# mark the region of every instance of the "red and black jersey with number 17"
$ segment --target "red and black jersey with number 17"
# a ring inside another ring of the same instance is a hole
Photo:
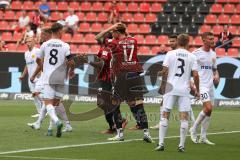
[[[139,63],[137,55],[138,48],[137,41],[135,38],[131,37],[126,37],[122,39],[113,39],[111,43],[109,45],[112,51],[112,59],[113,57],[112,64],[112,69],[114,74],[116,75],[120,72],[143,72],[142,66]]]
[[[112,55],[111,50],[107,47],[103,47],[105,46],[101,47],[97,55],[98,57],[104,61],[104,65],[99,74],[98,75],[98,80],[100,80],[104,81],[109,82],[111,81],[110,76],[111,69],[110,66],[111,61],[112,57]]]

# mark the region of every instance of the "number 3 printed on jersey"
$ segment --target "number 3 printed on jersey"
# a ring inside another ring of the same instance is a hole
[[[127,62],[131,62],[132,60],[132,58],[134,50],[134,45],[123,45],[124,57],[124,61]],[[129,56],[128,58],[127,49],[129,49],[130,48],[131,50]]]
[[[58,62],[57,53],[58,55],[58,50],[56,49],[52,49],[50,52],[50,56],[51,56],[49,60],[49,64],[54,65]]]
[[[183,59],[179,58],[178,57],[178,61],[182,64],[177,67],[180,69],[181,73],[177,73],[174,75],[180,77],[184,74],[184,70],[185,62]]]

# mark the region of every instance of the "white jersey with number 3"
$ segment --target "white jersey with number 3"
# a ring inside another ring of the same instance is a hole
[[[38,56],[38,58],[44,58],[43,69],[43,83],[46,84],[64,84],[64,83],[66,76],[67,70],[66,61],[66,57],[70,55],[70,46],[66,43],[62,41],[59,39],[51,39],[45,42],[44,42],[40,48],[40,53]]]
[[[168,90],[168,86],[166,89],[166,95],[188,96],[189,96],[190,89],[190,85],[191,71],[195,70],[196,72],[198,68],[196,58],[195,56],[185,49],[178,48],[180,49],[173,50],[168,52],[164,60],[163,65],[163,66],[168,67],[168,73],[167,82],[172,85],[172,88]]]

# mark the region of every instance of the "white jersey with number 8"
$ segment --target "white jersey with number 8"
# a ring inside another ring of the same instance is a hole
[[[44,58],[43,69],[43,83],[46,84],[64,84],[64,82],[66,78],[67,70],[66,61],[66,57],[70,55],[70,46],[66,43],[62,41],[59,39],[51,39],[45,42],[44,42],[40,48],[40,53],[38,56],[38,58]]]
[[[189,91],[190,93],[190,83],[191,73],[194,69],[196,72],[198,68],[197,63],[197,61],[195,56],[185,49],[178,48],[180,49],[173,50],[168,52],[164,60],[163,65],[163,66],[168,67],[168,75],[167,80],[168,84],[171,84],[172,86],[171,90],[166,90],[166,95],[186,96],[190,96]]]

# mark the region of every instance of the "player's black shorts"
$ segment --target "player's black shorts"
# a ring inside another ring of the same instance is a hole
[[[109,82],[103,81],[99,81],[99,85],[100,85],[98,90],[97,99],[97,103],[98,107],[99,107],[104,110],[105,113],[110,112],[113,110],[112,107],[112,84]]]
[[[122,101],[126,100],[127,101],[143,100],[143,95],[148,92],[147,91],[144,81],[144,77],[139,75],[141,74],[137,72],[121,72],[116,76],[114,84],[113,83],[114,89],[114,98],[117,98],[121,100]]]

